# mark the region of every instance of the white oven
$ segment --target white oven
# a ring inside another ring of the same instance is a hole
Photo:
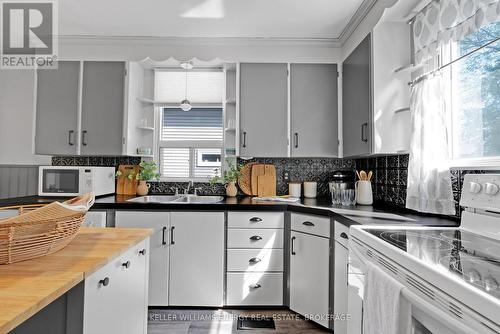
[[[111,194],[115,192],[115,167],[97,167],[75,166],[39,166],[38,196],[75,196],[93,191],[96,196]]]
[[[454,304],[461,305],[448,296],[440,293],[438,289],[421,280],[390,259],[386,258],[378,252],[361,244],[359,240],[352,239],[348,272],[348,313],[352,318],[347,324],[347,334],[362,334],[363,301],[366,266],[367,261],[375,263],[405,286],[401,293],[402,303],[411,308],[411,327],[409,334],[465,334],[496,333],[489,330],[475,318],[463,313],[463,307],[452,308]],[[401,323],[401,328],[407,328],[407,323]],[[401,334],[406,334],[405,330],[401,329]],[[406,321],[409,319],[405,318],[400,321]],[[459,317],[458,312],[462,318]]]

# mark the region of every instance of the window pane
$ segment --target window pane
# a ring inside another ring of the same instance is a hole
[[[175,103],[179,103],[187,97],[191,103],[222,103],[223,74],[221,71],[212,71],[208,72],[196,71],[190,71],[187,75],[187,95],[186,92],[186,73],[183,71],[155,71],[155,100],[164,102]]]
[[[177,109],[172,109],[164,108],[161,135],[161,141],[187,141],[191,140],[204,141],[209,140],[222,142],[223,136],[222,108],[194,108],[187,112]]]
[[[453,146],[454,158],[472,158],[500,156],[500,92],[499,88],[500,78],[500,42],[498,41],[457,62],[453,67]],[[460,41],[457,46],[457,55],[463,55],[500,36],[500,23],[494,23]]]
[[[189,148],[161,148],[161,173],[163,177],[182,178],[188,178],[190,169],[190,152]]]
[[[195,149],[195,155],[194,178],[210,178],[218,174],[221,167],[221,148],[207,149]]]

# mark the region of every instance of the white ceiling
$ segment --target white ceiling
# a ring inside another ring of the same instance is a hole
[[[364,0],[64,0],[59,2],[59,35],[124,36],[172,37],[222,37],[253,38],[257,37],[276,38],[338,38]]]

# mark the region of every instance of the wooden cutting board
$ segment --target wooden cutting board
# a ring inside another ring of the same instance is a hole
[[[264,165],[264,174],[257,177],[258,181],[257,194],[259,197],[272,196],[276,196],[276,170],[274,165]]]
[[[257,196],[258,194],[258,177],[265,174],[265,164],[255,164],[252,166],[251,179],[251,183],[252,195]]]
[[[135,177],[140,170],[140,166],[136,165],[119,165],[118,169],[122,174],[122,176],[118,177],[117,180],[116,193],[122,195],[136,195],[138,182]],[[130,174],[130,172],[133,172],[134,177],[130,181],[126,176]]]

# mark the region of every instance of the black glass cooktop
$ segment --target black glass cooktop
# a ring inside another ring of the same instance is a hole
[[[416,258],[441,270],[446,269],[449,273],[456,275],[475,287],[495,297],[500,299],[500,241],[475,234],[459,230],[399,230],[365,229],[365,231],[406,252]]]

